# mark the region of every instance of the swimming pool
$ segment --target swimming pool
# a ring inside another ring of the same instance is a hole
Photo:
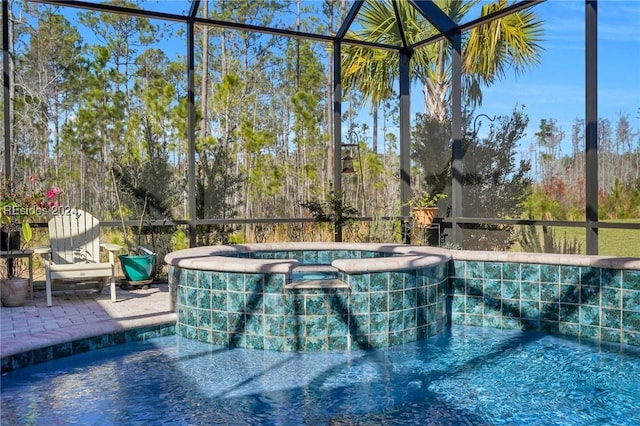
[[[593,344],[533,331],[486,329],[475,327],[453,326],[437,336],[408,344],[372,350],[303,353],[224,348],[176,336],[163,337],[90,352],[16,370],[2,377],[2,424],[163,424],[167,425],[208,424],[322,425],[327,424],[427,424],[449,425],[472,424],[580,425],[605,424],[628,425],[640,424],[640,347],[607,343]]]

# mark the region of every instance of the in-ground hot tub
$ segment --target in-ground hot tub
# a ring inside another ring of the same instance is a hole
[[[177,314],[176,333],[184,337],[219,345],[282,351],[317,351],[383,347],[415,341],[439,333],[447,323],[447,268],[450,257],[446,251],[423,246],[357,243],[273,243],[198,247],[169,253],[165,259],[169,266],[169,280],[172,304]]]

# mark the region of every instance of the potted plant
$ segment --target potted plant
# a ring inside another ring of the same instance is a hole
[[[12,307],[17,306],[22,306],[30,287],[29,279],[14,276],[14,260],[12,256],[13,251],[20,250],[20,241],[30,242],[33,236],[31,222],[38,218],[45,216],[50,208],[60,206],[60,202],[56,199],[62,191],[57,185],[46,191],[39,189],[41,186],[35,176],[30,176],[27,182],[17,189],[8,179],[0,190],[0,238],[2,242],[1,248],[6,255],[6,276],[1,278],[0,285],[0,298],[3,305]]]
[[[114,169],[111,169],[119,215],[122,228],[124,242],[129,252],[118,256],[125,279],[126,283],[121,284],[121,288],[128,289],[129,285],[147,285],[151,283],[155,274],[156,253],[149,250],[141,245],[141,239],[143,228],[144,218],[147,208],[148,197],[145,195],[141,213],[136,227],[134,237],[137,243],[133,243],[125,224],[123,210],[118,189],[116,183],[116,175]]]
[[[440,193],[432,194],[427,191],[420,190],[414,192],[414,197],[408,202],[412,209],[412,216],[419,227],[427,228],[430,227],[436,214],[439,209],[437,205],[439,200],[446,198],[446,194]]]

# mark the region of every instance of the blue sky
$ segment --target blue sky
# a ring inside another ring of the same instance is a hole
[[[585,118],[585,59],[584,55],[585,37],[584,0],[550,0],[536,7],[536,12],[544,22],[544,40],[541,44],[544,48],[541,64],[523,75],[510,77],[495,86],[485,89],[483,107],[477,111],[492,115],[510,112],[516,104],[524,104],[530,117],[530,127],[522,148],[526,151],[531,143],[535,142],[534,134],[542,118],[555,118],[565,133],[565,140],[562,146],[564,154],[570,154],[570,145],[571,128],[577,118]],[[598,115],[611,121],[614,126],[621,114],[627,114],[634,130],[640,133],[640,0],[617,1],[601,0],[598,4],[598,31],[599,35],[598,52]]]

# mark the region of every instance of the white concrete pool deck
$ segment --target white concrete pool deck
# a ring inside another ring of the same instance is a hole
[[[148,289],[137,288],[130,290],[117,289],[117,300],[114,304],[110,300],[110,292],[106,288],[100,295],[94,291],[53,292],[53,306],[48,308],[44,289],[35,292],[33,301],[28,297],[23,307],[0,307],[1,334],[0,339],[0,354],[2,358],[31,350],[76,340],[135,328],[176,322],[176,315],[171,309],[167,283],[154,284]]]

